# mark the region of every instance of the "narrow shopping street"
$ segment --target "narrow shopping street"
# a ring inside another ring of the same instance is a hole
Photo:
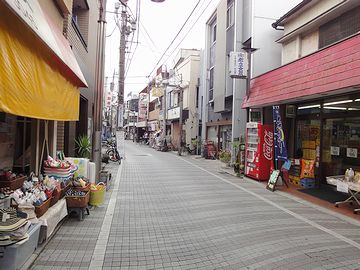
[[[169,152],[165,153],[156,151],[146,146],[126,141],[125,146],[125,159],[119,169],[114,181],[105,206],[92,210],[82,223],[68,218],[39,256],[33,265],[33,269],[360,269],[360,236],[359,223],[352,219],[320,208],[280,192],[273,193],[265,189],[263,185],[255,181],[218,173],[218,161],[206,160],[192,156],[178,157],[175,153]],[[117,165],[110,165],[115,169]]]

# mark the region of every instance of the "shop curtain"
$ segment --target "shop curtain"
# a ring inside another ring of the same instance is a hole
[[[79,90],[75,84],[68,80],[66,74],[57,66],[55,56],[51,53],[50,49],[7,8],[0,2],[1,17],[0,15],[0,111],[16,115],[41,119],[65,121],[75,121],[79,119],[79,104],[80,94]]]

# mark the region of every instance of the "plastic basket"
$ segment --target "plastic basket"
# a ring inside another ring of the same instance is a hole
[[[306,189],[311,188],[315,188],[316,184],[315,179],[304,178],[300,180],[300,187]]]
[[[98,206],[102,204],[104,202],[106,190],[106,187],[104,183],[101,182],[96,185],[97,189],[98,190],[90,190],[90,197],[89,204],[94,206]]]

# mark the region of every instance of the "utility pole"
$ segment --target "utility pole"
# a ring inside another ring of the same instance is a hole
[[[93,151],[92,156],[94,161],[96,165],[96,175],[100,175],[99,174],[101,167],[101,140],[102,118],[103,92],[104,92],[104,65],[105,59],[104,55],[105,47],[105,25],[106,23],[105,18],[106,4],[106,0],[100,0],[99,15],[97,34],[97,44],[96,59],[95,82],[95,102],[94,123],[93,146]]]
[[[112,82],[110,84],[111,102],[110,105],[110,121],[111,129],[110,127],[111,133],[112,134],[114,134],[115,133],[114,128],[114,122],[113,107],[113,103],[112,105],[113,100],[112,100],[114,89],[114,85],[115,69],[113,73]]]
[[[123,115],[120,113],[123,109],[124,97],[125,65],[125,61],[126,39],[126,34],[127,20],[126,3],[121,2],[123,5],[121,13],[121,17],[120,36],[119,59],[119,67],[118,88],[119,88],[118,95],[118,116]],[[118,123],[121,123],[121,119],[118,119]]]
[[[165,148],[166,132],[166,127],[167,109],[167,87],[169,84],[169,74],[165,65],[162,68],[162,83],[164,87],[163,100],[163,135],[162,142],[163,140],[163,145]]]
[[[182,89],[180,85],[180,92],[179,99],[180,97],[179,104],[179,124],[180,128],[179,133],[179,142],[178,151],[178,155],[181,156],[182,148],[182,137],[183,131],[182,124],[183,106],[183,87]]]
[[[167,109],[167,101],[166,103],[167,95],[167,87],[168,83],[167,80],[164,84],[163,82],[164,86],[163,103],[164,107],[163,108],[163,146],[165,146],[166,134],[166,125]]]

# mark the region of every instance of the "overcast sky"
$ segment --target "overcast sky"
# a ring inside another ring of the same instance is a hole
[[[155,3],[150,0],[140,0],[140,32],[137,28],[133,40],[135,43],[138,37],[138,44],[129,42],[126,56],[127,60],[127,68],[125,84],[125,99],[129,92],[137,93],[143,89],[149,80],[146,76],[154,74],[155,65],[185,21],[199,0],[166,0],[162,3]],[[180,48],[191,48],[200,49],[204,47],[205,40],[205,23],[214,11],[220,0],[200,0],[196,10],[187,24],[158,66],[168,59],[168,66],[171,67],[173,58],[177,53]],[[118,73],[119,59],[119,50],[120,34],[115,22],[115,15],[111,13],[115,11],[115,2],[119,0],[107,0],[107,10],[106,41],[106,61],[105,76],[108,77],[108,85],[112,78],[113,72]],[[128,5],[133,14],[136,15],[136,0],[129,0]],[[183,38],[188,31],[189,33],[183,40]],[[115,79],[115,83],[118,78],[116,73]],[[129,67],[129,59],[132,58],[131,62]]]

